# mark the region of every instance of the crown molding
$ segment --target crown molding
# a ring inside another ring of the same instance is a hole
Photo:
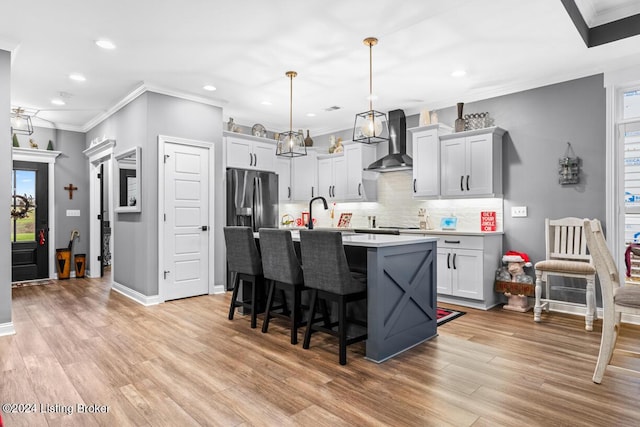
[[[142,82],[131,92],[119,101],[112,107],[105,112],[98,115],[85,124],[81,129],[82,132],[86,133],[127,105],[141,95],[147,92],[151,92],[195,102],[222,108],[226,102],[213,100],[206,98],[185,93]]]

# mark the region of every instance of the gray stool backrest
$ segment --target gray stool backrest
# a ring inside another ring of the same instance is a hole
[[[345,295],[354,291],[353,281],[342,242],[342,236],[341,232],[325,231],[316,231],[300,230],[300,237],[303,271],[305,286],[312,288],[326,291],[341,295]]]
[[[291,236],[290,230],[283,230],[262,228],[259,230],[263,269],[265,278],[285,283],[294,284],[299,284],[303,283],[303,278],[301,266],[296,254]]]
[[[258,276],[262,274],[262,263],[252,231],[251,227],[233,226],[224,227],[224,233],[229,270],[239,273]]]

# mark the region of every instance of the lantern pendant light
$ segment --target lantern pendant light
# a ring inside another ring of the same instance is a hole
[[[276,153],[277,156],[292,158],[307,155],[306,146],[304,142],[304,135],[300,132],[293,132],[292,119],[293,79],[298,74],[294,71],[287,71],[286,75],[290,80],[290,127],[289,131],[281,133],[278,139]]]
[[[373,37],[368,37],[363,40],[364,44],[369,46],[369,111],[356,114],[353,134],[353,141],[370,144],[377,143],[385,141],[389,141],[388,121],[385,113],[374,110],[372,104],[373,99],[372,82],[372,47],[378,43],[378,39]]]

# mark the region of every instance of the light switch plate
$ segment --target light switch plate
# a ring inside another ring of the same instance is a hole
[[[525,206],[520,206],[516,207],[512,207],[511,210],[511,216],[514,217],[527,217],[527,207]]]
[[[70,217],[72,216],[79,217],[80,215],[80,210],[66,210],[66,216]]]

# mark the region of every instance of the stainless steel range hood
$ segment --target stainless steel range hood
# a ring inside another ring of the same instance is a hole
[[[406,118],[403,110],[397,109],[388,112],[390,142],[389,140],[389,153],[369,166],[366,170],[378,172],[391,172],[395,171],[408,170],[412,169],[413,162],[411,157],[406,153]]]

